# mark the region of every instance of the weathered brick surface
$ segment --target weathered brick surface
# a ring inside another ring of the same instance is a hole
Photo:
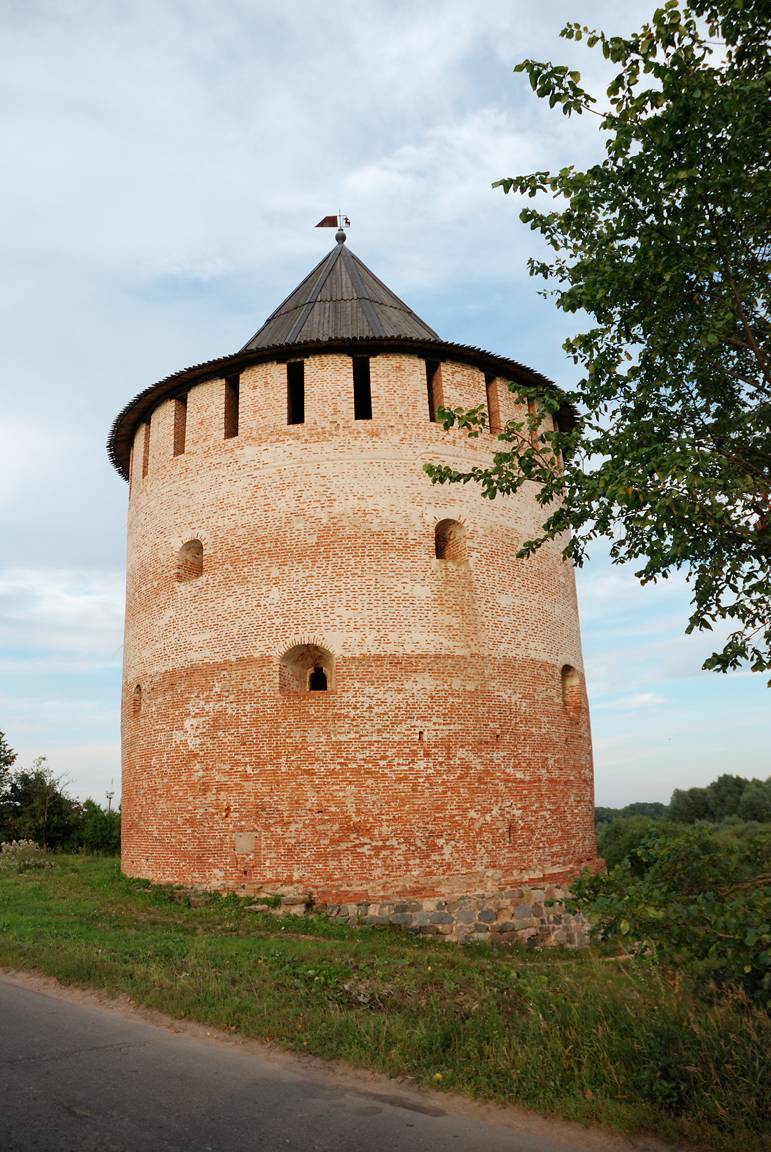
[[[188,393],[184,453],[174,457],[174,400],[161,402],[152,415],[147,475],[143,477],[144,427],[138,429],[132,458],[123,711],[123,867],[129,874],[188,884],[311,891],[317,900],[366,901],[497,891],[535,881],[559,882],[595,858],[591,750],[583,679],[580,709],[564,707],[561,669],[582,669],[574,577],[552,544],[527,561],[515,559],[518,546],[538,527],[540,512],[531,487],[510,498],[484,501],[475,487],[434,487],[420,468],[427,459],[467,464],[488,457],[496,442],[487,434],[474,441],[429,421],[424,361],[402,353],[371,360],[373,420],[354,421],[350,357],[315,355],[305,362],[306,423],[287,427],[285,365],[261,364],[241,376],[239,435],[224,440],[225,381],[199,383]],[[334,659],[333,691],[279,692],[279,661],[288,648],[307,641],[328,649]],[[449,362],[441,366],[445,405],[485,403],[485,376],[475,368]],[[434,525],[447,517],[465,525],[467,562],[438,561],[434,552]],[[203,575],[178,581],[178,550],[193,538],[203,543]],[[510,393],[500,392],[501,419],[518,414]],[[132,706],[136,684],[142,687],[140,710]]]

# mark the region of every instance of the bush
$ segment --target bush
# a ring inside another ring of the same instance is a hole
[[[587,914],[595,934],[601,938],[622,941],[662,962],[683,967],[697,977],[705,989],[731,984],[741,987],[753,998],[771,1008],[771,876],[768,865],[771,854],[771,828],[759,826],[717,828],[703,825],[673,831],[656,824],[617,866],[604,875],[583,874],[572,886],[573,906]]]
[[[8,775],[0,801],[0,837],[10,840],[31,840],[53,849],[71,849],[77,847],[80,818],[80,805],[68,796],[62,778],[56,776],[44,757],[38,757],[30,770],[18,770]]]
[[[98,855],[117,855],[120,850],[120,811],[108,811],[89,798],[82,804],[82,817],[79,838],[80,845],[86,853]]]
[[[660,835],[670,835],[681,829],[682,825],[652,817],[636,816],[618,817],[610,823],[598,826],[597,837],[597,854],[604,859],[608,870],[617,867],[639,847],[653,831],[657,830]]]
[[[0,872],[13,872],[20,873],[49,866],[50,862],[46,849],[32,840],[24,839],[0,843]]]

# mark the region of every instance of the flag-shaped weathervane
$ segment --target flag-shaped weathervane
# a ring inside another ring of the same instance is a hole
[[[328,215],[321,219],[315,227],[333,227],[341,229],[350,227],[350,219],[338,211],[338,215]]]

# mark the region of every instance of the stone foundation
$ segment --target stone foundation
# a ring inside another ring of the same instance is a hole
[[[375,927],[393,925],[418,934],[439,937],[453,942],[466,941],[543,946],[586,947],[589,942],[589,924],[583,915],[565,912],[563,902],[568,895],[564,889],[550,886],[545,888],[515,888],[493,893],[477,893],[452,898],[406,899],[315,905],[310,897],[304,900],[296,895],[281,897],[277,905],[275,896],[256,901],[252,907],[279,915],[301,915],[308,911],[323,912],[333,920],[340,920],[353,926],[361,925]]]

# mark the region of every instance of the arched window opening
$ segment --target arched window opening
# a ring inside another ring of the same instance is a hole
[[[437,523],[435,530],[435,554],[437,559],[451,561],[457,563],[463,563],[467,560],[466,543],[466,535],[464,526],[458,521],[450,519],[445,519]]]
[[[294,645],[281,656],[279,672],[279,691],[284,692],[329,692],[334,686],[334,657],[328,650],[314,643]]]
[[[142,689],[140,684],[136,684],[133,690],[132,697],[132,714],[137,717],[140,714],[142,705]]]
[[[563,706],[571,717],[576,718],[583,707],[583,693],[580,673],[572,666],[564,665],[561,671],[562,694]]]
[[[178,582],[186,582],[196,579],[202,575],[203,567],[203,546],[200,540],[194,539],[183,544],[178,553],[176,576]]]

